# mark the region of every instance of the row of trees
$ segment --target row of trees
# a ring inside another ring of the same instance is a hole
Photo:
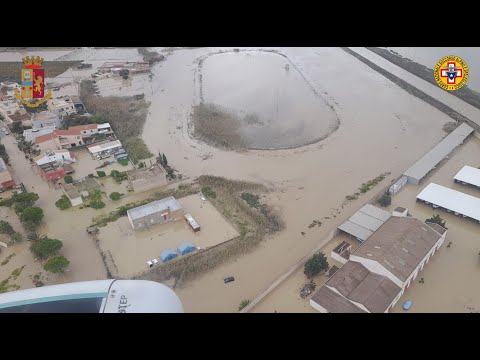
[[[40,239],[35,241],[34,241],[30,247],[31,252],[37,257],[42,260],[47,260],[44,265],[44,270],[54,273],[62,273],[69,267],[70,261],[63,256],[58,255],[59,250],[63,247],[63,242],[57,239],[52,239],[45,236]]]
[[[10,198],[0,201],[0,206],[4,206],[13,207],[16,213],[19,217],[23,225],[26,229],[30,231],[34,231],[40,224],[44,216],[43,210],[35,205],[35,202],[39,199],[38,194],[25,192],[23,193],[17,193],[11,196]]]

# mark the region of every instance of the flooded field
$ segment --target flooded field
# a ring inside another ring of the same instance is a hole
[[[186,222],[182,220],[156,225],[144,231],[134,231],[126,216],[102,229],[99,235],[100,245],[103,251],[110,252],[118,271],[118,276],[132,276],[148,269],[146,262],[155,258],[159,260],[160,253],[168,248],[175,251],[182,242],[189,242],[202,249],[217,245],[238,236],[238,232],[233,228],[209,202],[203,202],[197,194],[177,199],[186,213],[190,213],[199,224],[202,229],[198,232],[193,232]]]
[[[228,129],[243,140],[239,145],[253,149],[279,149],[296,147],[315,142],[325,138],[339,126],[339,120],[334,109],[307,81],[295,66],[285,57],[273,52],[247,51],[235,52],[214,53],[200,61],[198,83],[201,103],[214,105],[218,107],[210,110],[211,121],[197,122],[194,111],[195,134],[199,131],[205,141],[211,139],[214,144],[231,135],[220,125],[216,124],[216,114],[220,115],[220,123],[223,118],[232,118],[232,122],[237,122],[238,126],[229,125]]]

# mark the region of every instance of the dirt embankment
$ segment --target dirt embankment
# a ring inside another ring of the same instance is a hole
[[[406,91],[438,109],[456,121],[465,122],[469,125],[478,130],[478,125],[448,106],[429,95],[393,74],[377,65],[359,54],[346,47],[342,47],[343,50],[360,60],[368,66],[382,75]]]
[[[394,64],[406,70],[428,82],[437,85],[433,76],[433,70],[423,65],[417,63],[409,59],[385,49],[374,47],[367,47],[367,49],[388,60]],[[480,110],[480,93],[471,89],[467,86],[465,86],[460,89],[455,91],[449,91],[447,92],[459,98]]]
[[[202,187],[206,193],[210,195],[209,199],[212,203],[232,224],[240,234],[240,236],[205,251],[198,252],[191,255],[157,267],[138,276],[135,278],[157,281],[165,281],[174,277],[176,285],[180,285],[183,281],[190,280],[197,275],[213,268],[234,256],[243,254],[254,249],[264,238],[266,234],[281,230],[284,225],[279,215],[267,205],[256,206],[250,205],[241,197],[241,193],[250,192],[261,193],[268,190],[262,185],[244,181],[231,180],[216,176],[202,175],[197,180],[198,184]],[[205,191],[205,187],[210,188]]]

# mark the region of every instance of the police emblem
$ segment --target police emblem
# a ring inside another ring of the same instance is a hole
[[[21,86],[21,94],[15,89],[15,95],[17,99],[21,100],[24,105],[30,107],[37,107],[51,98],[51,89],[45,96],[45,71],[41,67],[44,58],[36,57],[28,57],[28,56],[22,59],[24,67],[21,70],[21,77],[22,81]],[[32,100],[36,99],[33,103]]]
[[[459,89],[464,86],[467,82],[469,74],[469,70],[467,65],[465,61],[461,58],[453,55],[449,55],[444,57],[438,61],[434,69],[434,77],[436,82],[439,86],[445,90],[453,91]]]

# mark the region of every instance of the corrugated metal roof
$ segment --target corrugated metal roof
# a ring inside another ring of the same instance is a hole
[[[457,173],[454,177],[455,180],[463,182],[480,187],[480,169],[479,169],[466,165]]]
[[[429,183],[417,196],[417,199],[431,203],[474,219],[480,221],[480,199],[476,197],[433,183]]]
[[[360,239],[364,241],[370,236],[374,233],[373,232],[348,220],[342,224],[337,228]]]
[[[110,141],[105,143],[97,144],[98,145],[87,146],[91,154],[92,153],[93,154],[98,152],[103,151],[109,150],[115,148],[123,146],[119,140],[114,140],[116,141]]]
[[[465,123],[463,123],[458,127],[412,166],[403,173],[405,175],[419,181],[421,179],[429,172],[442,160],[464,141],[466,137],[472,133],[474,129]]]
[[[384,210],[369,204],[367,204],[360,209],[341,225],[337,228],[343,231],[354,236],[362,241],[364,241],[376,231],[387,220],[391,217],[390,213]]]
[[[171,196],[164,199],[159,200],[142,206],[131,209],[127,211],[128,216],[133,220],[139,219],[152,214],[170,209],[171,211],[175,211],[181,209],[181,206],[173,196]]]

